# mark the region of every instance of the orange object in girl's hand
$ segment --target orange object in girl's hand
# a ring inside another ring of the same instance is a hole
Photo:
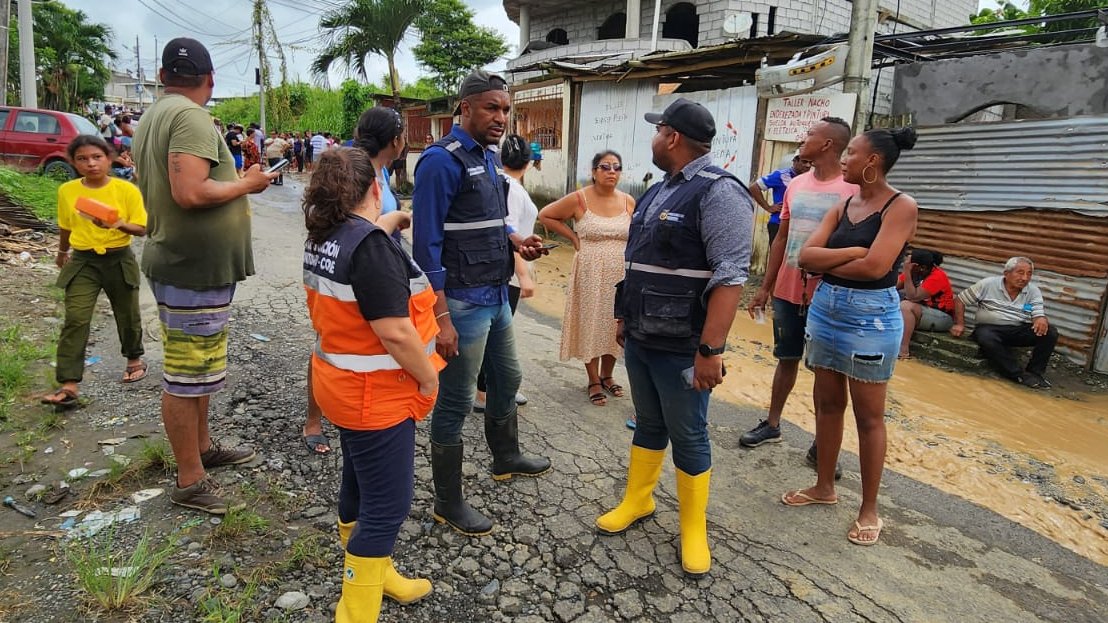
[[[119,214],[118,210],[102,202],[82,196],[77,199],[75,206],[76,210],[83,215],[91,219],[97,220],[108,225],[116,223],[119,219]]]

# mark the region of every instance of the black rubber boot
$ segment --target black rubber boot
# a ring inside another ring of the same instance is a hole
[[[459,532],[468,536],[481,536],[489,534],[492,529],[492,522],[465,502],[462,490],[462,465],[463,445],[442,445],[431,442],[431,458],[435,496],[433,516],[437,522],[446,524]]]
[[[552,463],[546,457],[525,457],[520,453],[518,441],[518,414],[514,411],[507,419],[496,421],[485,417],[485,434],[493,459],[491,471],[494,480],[506,480],[518,475],[534,477],[549,471]]]

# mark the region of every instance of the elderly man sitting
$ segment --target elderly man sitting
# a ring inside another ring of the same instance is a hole
[[[1034,269],[1033,261],[1025,257],[1013,257],[1006,262],[1003,275],[984,278],[959,294],[954,301],[954,324],[949,333],[958,338],[964,333],[964,314],[966,304],[977,304],[976,327],[972,336],[988,359],[1009,379],[1031,388],[1044,389],[1052,386],[1043,376],[1058,339],[1057,330],[1048,323],[1044,310],[1042,293],[1038,287],[1030,283]],[[1012,346],[1034,348],[1026,369],[1021,368],[1010,350]]]

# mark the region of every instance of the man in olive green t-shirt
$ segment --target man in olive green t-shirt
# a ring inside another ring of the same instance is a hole
[[[178,467],[177,482],[169,498],[176,504],[222,515],[235,506],[222,497],[216,484],[207,477],[205,468],[249,462],[256,454],[250,448],[222,448],[212,441],[208,428],[209,396],[223,389],[226,377],[227,321],[236,284],[254,272],[251,244],[250,205],[246,195],[264,190],[276,175],[263,172],[257,164],[238,177],[230,150],[215,129],[210,115],[202,106],[210,99],[214,86],[212,61],[206,47],[191,38],[176,38],[163,49],[160,76],[166,91],[144,114],[133,142],[136,168],[142,172],[138,183],[149,211],[148,232],[141,264],[157,300],[164,348],[162,418]]]

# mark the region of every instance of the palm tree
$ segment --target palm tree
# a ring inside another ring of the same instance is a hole
[[[33,5],[36,58],[41,81],[42,105],[47,108],[59,110],[79,110],[85,102],[102,96],[104,86],[110,78],[110,70],[106,62],[117,57],[110,47],[112,32],[108,26],[89,22],[85,13],[67,8],[59,3],[52,2]]]
[[[395,56],[398,48],[415,19],[429,8],[429,0],[354,0],[348,4],[326,13],[320,21],[320,28],[327,30],[328,43],[311,66],[311,71],[325,80],[328,70],[336,63],[340,63],[368,82],[366,59],[371,54],[386,57],[389,69],[390,85],[394,99],[399,104],[400,81],[395,64]]]

